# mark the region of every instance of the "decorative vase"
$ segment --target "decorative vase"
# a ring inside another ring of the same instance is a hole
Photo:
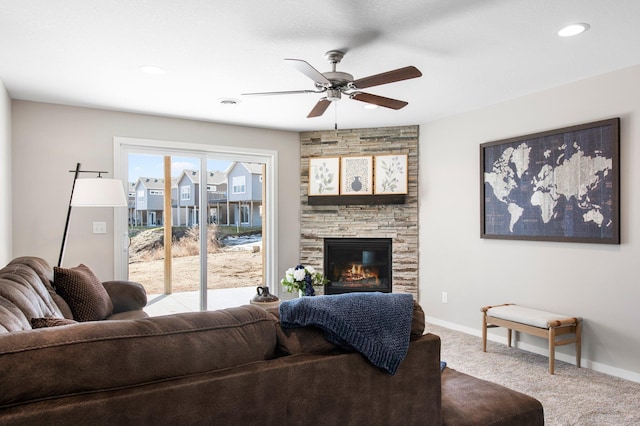
[[[359,176],[355,176],[351,186],[352,189],[357,192],[361,190],[362,188],[362,183]]]
[[[301,288],[298,292],[300,297],[306,296],[307,297],[311,296],[315,296],[315,291],[311,285],[307,284],[306,288],[302,289]]]
[[[257,286],[257,293],[252,299],[252,301],[260,303],[267,303],[279,301],[279,299],[277,296],[270,294],[268,286]]]
[[[269,293],[269,290],[267,286],[257,286],[257,294],[250,300],[250,304],[256,305],[261,307],[265,309],[272,308],[276,308],[280,305],[280,301],[278,297]]]

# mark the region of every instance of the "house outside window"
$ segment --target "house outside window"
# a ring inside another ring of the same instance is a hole
[[[232,190],[234,194],[238,194],[245,193],[246,191],[246,181],[245,176],[236,176],[238,177],[233,177],[232,186]]]
[[[191,196],[190,198],[191,187],[189,186],[182,186],[181,189],[181,200],[190,200]]]
[[[163,195],[163,191],[161,190],[150,190],[149,193],[151,195]]]

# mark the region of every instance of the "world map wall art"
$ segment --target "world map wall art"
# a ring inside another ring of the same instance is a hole
[[[605,120],[534,134],[480,144],[481,238],[620,244],[619,180],[619,118]]]

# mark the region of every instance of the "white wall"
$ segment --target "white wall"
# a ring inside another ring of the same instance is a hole
[[[13,100],[13,227],[14,231],[13,256],[32,255],[44,258],[53,266],[57,263],[73,177],[70,172],[79,161],[85,170],[106,170],[113,173],[113,140],[115,136],[145,139],[169,140],[190,143],[235,146],[278,151],[278,233],[279,243],[277,273],[282,277],[286,268],[298,261],[299,229],[299,214],[300,160],[299,137],[296,133],[235,126],[154,116]],[[74,266],[83,262],[93,269],[102,280],[113,278],[113,208],[73,209],[63,266]],[[107,221],[107,235],[92,234],[92,221]]]
[[[0,79],[0,199],[5,201],[0,204],[0,265],[4,265],[11,260],[12,254],[12,230],[11,201],[12,197],[11,184],[11,100],[2,81]]]
[[[634,163],[640,159],[640,67],[637,66],[524,97],[465,114],[422,125],[420,131],[420,300],[430,320],[479,335],[481,327],[481,306],[510,302],[584,318],[583,363],[588,367],[640,381],[640,280],[637,266],[640,259],[640,192],[636,187],[640,179],[640,168]],[[479,203],[479,144],[486,142],[605,119],[621,117],[621,245],[494,240],[480,239]],[[545,339],[524,337],[524,346],[541,353],[547,353]],[[561,359],[572,360],[574,352],[572,345],[560,348]],[[495,339],[504,339],[505,329],[497,329],[490,334]],[[442,291],[448,292],[448,304],[441,303]]]

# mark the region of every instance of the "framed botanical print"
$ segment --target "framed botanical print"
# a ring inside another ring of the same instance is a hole
[[[339,195],[340,157],[320,157],[309,159],[309,187],[308,196]]]
[[[340,195],[367,195],[373,193],[373,156],[354,156],[352,157],[341,157],[340,178]]]
[[[397,154],[393,155],[375,155],[375,194],[408,194],[408,158],[407,154]]]

